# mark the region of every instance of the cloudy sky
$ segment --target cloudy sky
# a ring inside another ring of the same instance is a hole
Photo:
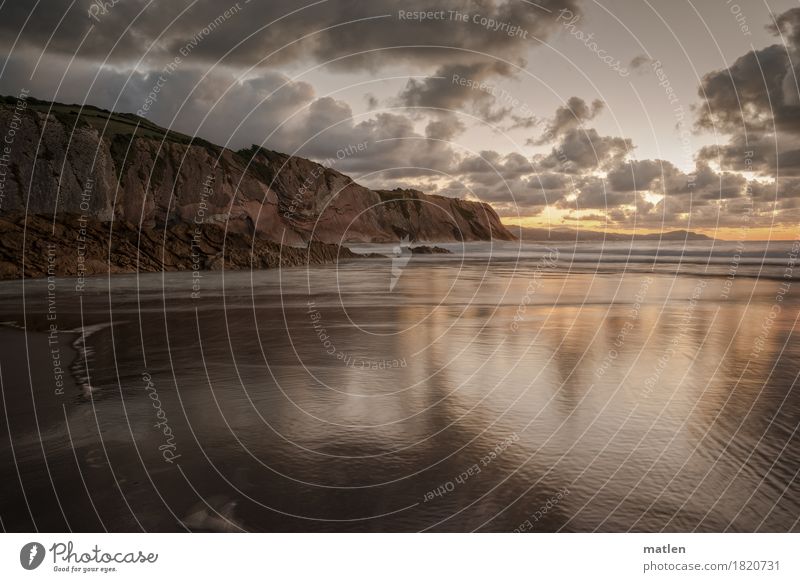
[[[89,104],[143,115],[156,123],[236,149],[254,144],[321,160],[375,188],[414,187],[433,193],[478,199],[491,203],[507,222],[536,226],[571,226],[618,231],[687,228],[729,238],[794,238],[800,219],[800,93],[795,64],[800,46],[800,8],[793,1],[575,0],[320,0],[314,1],[0,0],[0,40],[7,57],[0,66],[0,94],[14,95],[25,89],[40,99]]]

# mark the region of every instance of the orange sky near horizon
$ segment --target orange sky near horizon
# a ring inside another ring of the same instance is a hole
[[[791,226],[753,227],[747,229],[730,227],[711,228],[678,226],[659,228],[650,228],[642,227],[634,229],[616,228],[610,228],[600,221],[587,220],[583,221],[563,222],[558,225],[538,217],[501,217],[501,222],[507,226],[520,226],[532,228],[551,228],[566,227],[578,230],[586,230],[611,233],[628,234],[638,233],[647,234],[654,234],[679,230],[688,230],[720,240],[730,241],[747,240],[751,241],[782,240],[790,241],[800,239],[800,225]]]

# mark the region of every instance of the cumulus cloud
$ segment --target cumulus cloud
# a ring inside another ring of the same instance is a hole
[[[339,161],[336,167],[340,172],[373,173],[363,181],[368,184],[386,186],[386,180],[417,177],[446,175],[451,172],[457,158],[455,151],[448,141],[438,139],[453,131],[458,131],[458,120],[440,120],[441,124],[427,125],[427,136],[415,131],[414,119],[406,115],[386,111],[382,111],[356,119],[347,103],[327,97],[314,100],[292,123],[287,124],[266,143],[268,147],[319,160],[335,159],[338,151],[352,145],[365,144],[363,151]]]
[[[653,61],[645,55],[638,55],[629,62],[628,69],[632,71],[641,72],[645,67],[647,65]]]
[[[696,129],[726,136],[726,142],[703,147],[697,153],[697,182],[693,200],[698,205],[691,209],[691,216],[697,220],[716,220],[723,224],[740,221],[744,213],[752,213],[753,224],[789,224],[797,219],[795,201],[798,196],[800,169],[800,82],[797,67],[800,57],[800,9],[794,8],[777,16],[774,23],[768,27],[782,43],[750,51],[736,59],[729,68],[710,72],[703,77],[699,90],[701,102],[697,110]],[[747,180],[740,172],[756,174],[761,180]],[[719,169],[719,173],[711,169],[712,164]]]
[[[607,209],[635,203],[636,195],[629,192],[619,192],[608,189],[606,180],[592,176],[581,177],[576,186],[575,190],[576,196],[571,199],[560,199],[557,205],[562,208],[572,208],[576,210],[584,210],[588,209],[595,210]]]
[[[465,131],[466,127],[460,118],[454,114],[443,114],[428,122],[425,131],[426,137],[434,140],[451,141],[458,135]]]
[[[566,131],[561,140],[547,155],[539,155],[534,158],[537,166],[545,170],[555,170],[568,174],[578,174],[593,170],[607,169],[616,165],[623,160],[633,150],[633,144],[630,139],[611,136],[602,136],[593,128],[587,129],[571,129]]]
[[[214,0],[199,0],[195,2],[153,2],[142,0],[119,2],[102,10],[92,8],[93,0],[52,0],[40,3],[28,0],[4,3],[0,23],[0,38],[7,50],[21,30],[19,46],[42,48],[49,42],[48,51],[73,56],[84,34],[88,35],[78,53],[79,57],[96,61],[108,58],[113,65],[125,65],[140,58],[145,49],[149,50],[147,61],[160,68],[159,61],[172,59],[187,41],[211,27],[224,28],[224,34],[206,34],[192,52],[191,59],[208,65],[224,57],[228,65],[249,66],[269,56],[265,65],[270,67],[302,59],[312,62],[333,61],[332,67],[349,70],[372,70],[391,62],[427,67],[432,62],[464,63],[482,60],[481,55],[501,55],[511,60],[521,59],[528,45],[536,39],[545,39],[557,28],[556,17],[561,8],[579,13],[575,0],[538,0],[536,4],[507,0],[485,0],[468,7],[460,0],[442,0],[434,6],[426,0],[408,0],[399,5],[391,0],[374,0],[367,2],[336,1],[299,3],[294,0],[220,3]],[[513,24],[528,32],[528,41],[486,27],[472,21],[464,22],[446,19],[422,21],[402,15],[420,11],[467,11],[471,14]]]
[[[750,52],[740,57],[727,69],[706,74],[701,81],[700,94],[703,100],[699,110],[697,128],[721,132],[766,131],[777,129],[793,131],[800,129],[800,110],[796,101],[796,88],[793,95],[787,78],[791,80],[793,73],[787,48],[781,45],[774,45],[763,49]]]
[[[222,4],[208,0],[169,3],[134,0],[119,2],[89,17],[93,0],[7,1],[0,10],[0,43],[8,55],[0,81],[0,93],[15,94],[24,86],[37,97],[65,102],[83,102],[123,111],[139,111],[168,64],[182,58],[145,114],[154,122],[236,148],[254,144],[320,160],[335,158],[339,149],[366,142],[367,148],[338,162],[336,169],[365,176],[367,184],[384,187],[396,179],[429,186],[443,194],[476,197],[493,203],[502,214],[537,214],[547,206],[605,217],[616,225],[648,224],[693,225],[737,224],[745,212],[753,212],[754,222],[800,220],[800,76],[793,63],[800,63],[800,7],[779,14],[771,28],[777,43],[742,55],[727,68],[707,73],[700,83],[695,129],[724,136],[724,142],[699,149],[691,174],[662,159],[634,159],[634,144],[626,136],[602,135],[590,124],[605,110],[603,101],[571,97],[545,121],[497,96],[497,86],[515,77],[538,40],[547,40],[559,26],[556,19],[562,8],[578,14],[577,0],[478,0],[465,7],[463,0],[444,0],[433,7],[427,0],[354,2],[334,0],[304,6],[292,0]],[[284,72],[324,64],[325,75],[401,70],[413,76],[394,98],[364,94],[367,113],[355,115],[349,102],[319,95],[312,82],[294,80]],[[484,151],[468,154],[454,141],[472,129],[469,115],[506,130],[523,131],[537,153]],[[402,18],[400,12],[457,10],[516,25],[528,34],[527,40],[468,21]],[[649,60],[641,54],[631,61],[630,70],[643,69]]]
[[[170,3],[135,0],[102,5],[92,0],[53,0],[46,3],[23,0],[3,5],[0,21],[0,44],[10,53],[0,83],[0,92],[14,94],[24,85],[37,97],[64,102],[84,102],[118,111],[138,112],[166,68],[173,65],[157,98],[144,114],[154,122],[234,148],[255,144],[326,160],[347,144],[370,142],[367,152],[341,162],[339,169],[358,172],[384,171],[385,177],[425,176],[452,171],[461,158],[448,143],[466,130],[465,122],[454,113],[431,113],[423,130],[415,129],[416,113],[381,110],[377,97],[365,96],[370,114],[354,118],[350,104],[335,98],[319,97],[310,82],[294,81],[280,71],[287,65],[300,68],[324,63],[326,73],[349,72],[369,73],[397,66],[410,73],[418,71],[429,77],[408,84],[392,105],[466,111],[494,124],[506,119],[521,129],[536,122],[529,112],[520,114],[485,91],[477,91],[452,82],[453,74],[478,81],[513,77],[515,65],[523,66],[529,51],[558,28],[556,17],[562,8],[578,14],[577,0],[539,0],[535,4],[509,0],[482,0],[466,6],[462,0],[443,0],[434,7],[424,0],[356,2],[334,0],[303,5],[291,0],[223,4],[209,0]],[[446,15],[451,10],[469,14],[467,22],[448,18],[421,21],[407,15],[432,9]],[[527,38],[488,27],[470,18],[475,15],[517,27]]]
[[[661,177],[663,172],[669,173],[674,170],[674,166],[668,162],[660,160],[635,160],[621,164],[608,173],[607,177],[609,182],[610,187],[617,191],[624,192],[628,192],[646,190],[650,190],[657,178]]]
[[[511,76],[512,68],[502,61],[486,63],[478,63],[466,65],[447,65],[439,68],[433,76],[421,80],[411,79],[398,97],[399,104],[408,107],[430,108],[436,111],[466,110],[490,123],[496,123],[512,114],[513,108],[501,104],[497,106],[496,87],[488,81],[493,77]]]
[[[715,161],[723,167],[741,171],[753,171],[765,176],[800,175],[800,76],[794,63],[800,63],[800,9],[794,8],[778,16],[771,30],[782,37],[786,44],[777,44],[749,52],[736,59],[729,68],[711,72],[703,77],[699,92],[702,99],[696,123],[696,128],[729,135],[729,143],[706,147],[700,150],[698,158],[704,161]]]
[[[29,80],[29,61],[21,56],[9,58],[2,80],[12,94],[26,86],[35,97],[68,103],[86,103],[120,111],[139,114],[160,125],[191,135],[199,135],[214,142],[236,148],[262,141],[281,126],[284,121],[303,111],[315,98],[314,88],[306,82],[293,81],[281,72],[264,70],[244,81],[226,70],[201,71],[193,68],[179,68],[168,74],[162,72],[126,73],[109,68],[98,69],[87,63],[71,64],[68,75],[69,82],[60,85],[56,94],[51,79],[60,79],[68,63],[60,58],[43,60],[36,75]],[[153,98],[152,93],[160,80],[158,94]]]
[[[584,122],[594,119],[600,113],[605,104],[600,100],[595,100],[589,105],[582,99],[578,97],[571,97],[564,106],[558,107],[553,117],[548,123],[543,135],[539,138],[530,142],[534,145],[541,145],[554,142],[560,137],[582,126]]]

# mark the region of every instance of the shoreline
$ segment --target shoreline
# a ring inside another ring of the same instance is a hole
[[[323,267],[365,260],[391,260],[389,256],[374,253],[370,255],[360,255],[327,262],[313,262],[305,264],[292,264],[266,268],[228,267],[216,269],[204,269],[197,271],[191,269],[141,270],[99,272],[84,276],[81,280],[81,288],[90,281],[123,276],[169,274],[196,274],[198,279],[211,275],[221,273],[266,272],[278,269],[297,269],[303,267]],[[678,271],[671,272],[660,270],[634,267],[616,270],[603,268],[608,265],[620,264],[620,262],[598,262],[596,263],[577,263],[577,265],[587,265],[586,268],[576,268],[576,263],[571,263],[571,268],[562,269],[557,267],[550,270],[551,275],[562,276],[586,276],[651,275],[655,276],[722,279],[731,277],[728,272],[699,271],[682,272]],[[0,285],[8,285],[23,281],[34,283],[47,281],[51,277],[45,274],[37,276],[13,277],[0,277]],[[738,273],[734,276],[738,279],[773,281],[782,281],[786,278],[781,274],[762,273],[756,274]],[[494,261],[515,262],[520,266],[529,263],[533,264],[536,259],[532,257],[512,258],[502,258],[494,257]],[[702,267],[711,265],[724,266],[719,263],[685,262],[669,262],[662,265],[678,265]],[[51,280],[57,283],[69,281],[74,285],[76,280],[75,275],[54,275]],[[429,255],[420,257],[431,261],[437,255]],[[486,260],[482,257],[473,257],[469,260]],[[638,263],[627,263],[634,266]],[[598,268],[590,268],[594,264]]]
[[[198,225],[179,223],[159,228],[141,228],[125,221],[103,222],[98,220],[86,221],[76,215],[64,215],[54,224],[51,218],[30,214],[23,226],[14,222],[14,217],[0,217],[0,281],[71,280],[68,285],[80,291],[89,278],[126,274],[189,272],[198,280],[208,273],[270,270],[281,268],[333,265],[352,260],[377,259],[389,261],[412,256],[446,262],[450,258],[523,264],[537,258],[528,255],[540,246],[566,247],[561,263],[553,268],[554,273],[611,275],[619,273],[647,273],[674,276],[728,277],[733,267],[737,277],[780,281],[791,255],[766,249],[744,253],[742,249],[724,249],[719,241],[708,241],[709,247],[685,248],[678,252],[671,246],[636,249],[633,241],[617,241],[611,246],[593,241],[550,241],[546,243],[523,240],[509,241],[416,241],[412,247],[409,243],[375,242],[350,242],[342,245],[313,241],[304,246],[281,244],[259,233],[253,235],[229,231],[217,223]]]
[[[186,223],[177,223],[161,228],[142,228],[125,221],[104,222],[98,220],[86,221],[76,215],[65,216],[55,223],[50,218],[29,214],[21,226],[13,217],[0,217],[0,280],[34,279],[62,277],[75,277],[79,287],[88,276],[126,273],[188,271],[201,272],[225,269],[270,268],[334,263],[340,260],[360,257],[345,247],[314,241],[303,247],[294,247],[272,241],[257,233],[253,235],[228,231],[216,223],[203,224],[202,228]]]

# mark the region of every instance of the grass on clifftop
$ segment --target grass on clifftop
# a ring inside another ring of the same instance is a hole
[[[94,106],[74,104],[70,105],[48,102],[30,97],[26,100],[29,110],[51,114],[70,131],[75,127],[92,127],[102,133],[104,137],[112,141],[121,136],[132,136],[152,139],[185,145],[194,145],[204,147],[215,155],[223,148],[197,137],[193,137],[174,131],[165,129],[146,119],[130,113],[115,113]],[[18,101],[17,97],[0,96],[0,104],[15,105]]]

